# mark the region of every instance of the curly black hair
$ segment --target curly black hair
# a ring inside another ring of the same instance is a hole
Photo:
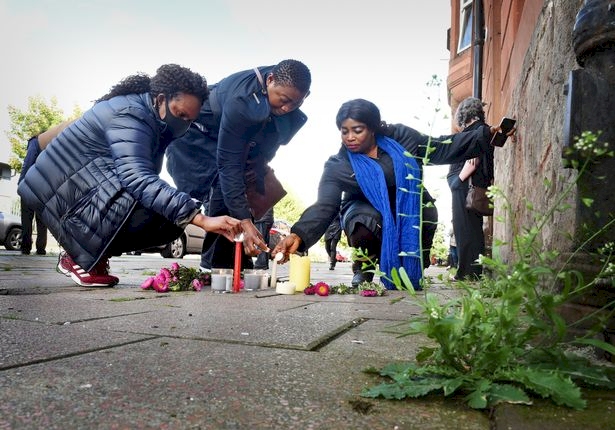
[[[180,66],[176,64],[167,64],[159,67],[156,72],[156,75],[150,78],[147,74],[139,73],[127,77],[111,88],[110,92],[96,101],[96,103],[117,96],[131,94],[150,93],[153,98],[162,93],[170,99],[180,93],[195,95],[203,102],[207,99],[209,92],[205,78],[185,67]]]
[[[298,60],[288,59],[280,62],[273,68],[272,72],[275,82],[279,85],[293,87],[305,94],[309,91],[311,84],[311,73],[307,66]]]

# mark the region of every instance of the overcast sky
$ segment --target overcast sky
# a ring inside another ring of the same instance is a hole
[[[349,99],[364,98],[378,104],[384,121],[404,123],[433,136],[450,133],[450,114],[445,91],[449,54],[446,48],[446,31],[450,24],[450,0],[432,0],[418,3],[396,0],[361,2],[354,0],[188,0],[180,2],[151,0],[0,0],[3,71],[0,86],[0,160],[8,161],[10,150],[5,132],[8,128],[7,106],[11,105],[24,109],[30,96],[55,97],[67,116],[75,105],[87,110],[94,100],[123,78],[136,72],[152,74],[164,63],[178,63],[202,74],[211,84],[236,71],[273,64],[287,58],[301,59],[310,69],[313,81],[310,95],[302,107],[309,120],[287,147],[280,149],[272,165],[285,186],[296,194],[306,206],[313,202],[324,161],[339,149],[340,137],[335,125],[335,116],[340,105]],[[427,188],[436,196],[441,222],[450,222],[450,193],[443,178],[447,167],[428,168],[426,175]],[[438,92],[427,85],[433,75],[439,76],[443,83]],[[442,111],[435,113],[438,97]]]

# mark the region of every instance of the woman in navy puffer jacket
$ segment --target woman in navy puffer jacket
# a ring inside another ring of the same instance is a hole
[[[203,77],[181,66],[171,64],[161,66],[153,78],[140,74],[130,76],[115,86],[81,117],[65,129],[46,147],[18,187],[18,193],[28,206],[35,208],[65,251],[60,256],[57,269],[82,286],[113,286],[120,280],[108,273],[108,257],[126,252],[163,244],[179,237],[186,225],[190,223],[225,236],[230,239],[240,232],[239,221],[228,216],[208,217],[200,212],[201,203],[172,187],[159,177],[165,149],[172,140],[182,135],[197,117],[201,106],[208,95],[207,83]]]

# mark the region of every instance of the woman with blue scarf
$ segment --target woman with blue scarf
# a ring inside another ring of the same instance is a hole
[[[422,186],[422,160],[430,146],[429,161],[434,164],[448,164],[475,157],[488,149],[492,131],[489,126],[450,136],[430,137],[402,124],[391,125],[382,122],[378,106],[366,100],[356,99],[344,103],[337,112],[336,123],[342,138],[342,148],[327,160],[319,186],[317,202],[308,208],[291,229],[291,234],[278,244],[271,255],[283,252],[285,263],[291,253],[305,251],[319,240],[341,207],[342,225],[350,246],[361,249],[368,258],[365,262],[357,258],[353,263],[353,286],[372,281],[374,268],[371,262],[377,261],[381,272],[387,276],[380,279],[388,289],[396,288],[389,280],[392,269],[403,267],[408,275],[415,290],[422,290],[422,270],[429,265],[429,254],[437,222],[437,211],[433,204],[434,200]]]

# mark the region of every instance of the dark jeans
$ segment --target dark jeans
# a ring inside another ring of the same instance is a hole
[[[458,264],[458,258],[457,247],[455,246],[450,246],[449,249],[449,266],[452,267],[456,268]]]
[[[36,230],[37,234],[36,239],[36,251],[40,253],[45,251],[47,243],[47,228],[38,214],[33,210],[25,206],[22,201],[21,208],[22,240],[21,247],[21,252],[26,253],[30,253],[32,249],[33,222],[36,221]]]
[[[162,245],[165,245],[181,236],[183,229],[177,226],[159,214],[141,206],[137,205],[127,220],[113,240],[107,251],[107,255],[113,255],[118,256],[125,252],[136,251]]]

